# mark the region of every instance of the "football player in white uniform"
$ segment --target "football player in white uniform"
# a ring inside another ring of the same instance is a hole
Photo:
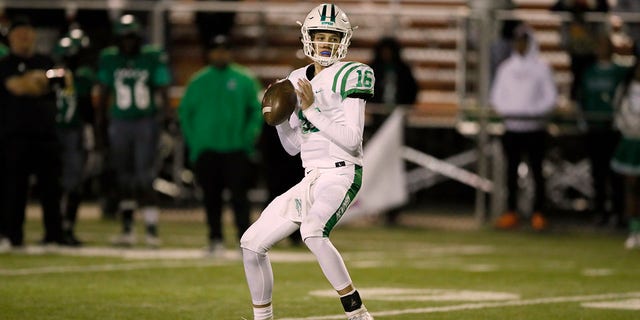
[[[355,288],[342,258],[329,239],[329,235],[353,200],[361,186],[363,154],[362,146],[366,99],[373,97],[374,75],[370,66],[356,62],[340,62],[346,55],[353,29],[346,14],[337,5],[323,3],[312,10],[301,24],[302,41],[305,54],[313,60],[312,64],[293,71],[288,77],[297,89],[299,105],[289,119],[276,127],[281,143],[287,152],[294,155],[300,152],[305,170],[305,176],[302,181],[272,201],[262,213],[260,217],[242,236],[241,243],[245,272],[252,299],[255,320],[273,319],[272,297],[273,275],[267,252],[277,242],[299,229],[304,243],[316,257],[325,276],[338,294],[349,320],[366,320],[373,319],[363,304],[358,292]]]

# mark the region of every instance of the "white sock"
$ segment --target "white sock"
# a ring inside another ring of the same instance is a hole
[[[157,237],[158,233],[157,226],[159,218],[159,209],[156,207],[149,206],[141,208],[146,227],[146,232],[148,236]]]
[[[273,310],[272,305],[268,305],[270,306],[259,308],[253,307],[254,319],[255,320],[272,320],[273,318]]]
[[[119,208],[121,211],[128,210],[132,210],[132,211],[137,209],[137,203],[135,200],[129,199],[124,199],[119,202]]]
[[[268,256],[263,253],[258,253],[244,248],[242,254],[245,273],[251,296],[253,305],[265,305],[270,304],[272,300],[273,281],[273,274],[270,262]]]
[[[157,225],[159,218],[159,211],[157,207],[154,207],[150,206],[148,207],[143,207],[141,210],[143,214],[144,220],[146,225]]]

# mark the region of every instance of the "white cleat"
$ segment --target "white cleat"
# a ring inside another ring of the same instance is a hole
[[[209,245],[206,249],[206,255],[207,257],[216,258],[224,258],[226,254],[226,249],[224,244],[222,241],[214,240],[215,241],[210,241]]]
[[[12,248],[10,241],[6,238],[0,237],[0,253],[4,253],[9,252],[13,249]]]
[[[355,311],[347,313],[347,320],[374,320],[373,316],[371,316],[367,310],[363,305],[361,308]]]
[[[633,233],[629,235],[629,236],[626,240],[624,246],[625,244],[625,248],[630,250],[633,249],[640,249],[640,234],[636,233]]]
[[[131,233],[122,233],[122,234],[112,237],[111,242],[112,245],[126,247],[130,247],[135,245],[136,243],[136,238],[135,234]]]
[[[162,243],[161,239],[157,236],[151,235],[146,235],[145,242],[148,247],[152,248],[156,248],[160,247]]]

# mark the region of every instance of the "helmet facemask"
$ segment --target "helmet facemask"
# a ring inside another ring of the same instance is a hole
[[[301,25],[302,42],[304,54],[319,64],[326,67],[346,57],[353,31],[348,18],[342,10],[333,4],[322,4],[311,11],[307,16],[304,23],[297,22]],[[326,32],[336,34],[340,37],[340,42],[315,41],[314,36],[318,32]],[[322,54],[322,52],[318,52],[317,48],[329,44],[332,49],[328,56]]]

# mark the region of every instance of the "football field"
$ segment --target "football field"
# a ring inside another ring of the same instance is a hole
[[[525,320],[558,319],[640,319],[640,251],[628,251],[623,248],[624,234],[564,229],[539,234],[528,231],[498,232],[487,228],[451,229],[422,227],[386,228],[374,224],[369,226],[340,226],[333,232],[332,241],[341,252],[367,307],[377,319],[521,319]],[[250,300],[239,252],[229,240],[223,257],[206,257],[203,250],[206,230],[200,215],[162,214],[161,223],[162,249],[146,249],[143,244],[130,249],[115,248],[108,245],[108,238],[120,229],[117,222],[86,217],[79,222],[78,234],[87,244],[80,249],[46,248],[33,245],[41,235],[41,222],[35,218],[29,218],[26,227],[28,246],[22,251],[0,254],[0,319],[252,319]],[[274,306],[276,320],[314,320],[345,319],[340,303],[308,249],[283,242],[274,248],[270,255],[275,275]],[[138,240],[143,238],[142,228],[138,228]]]

